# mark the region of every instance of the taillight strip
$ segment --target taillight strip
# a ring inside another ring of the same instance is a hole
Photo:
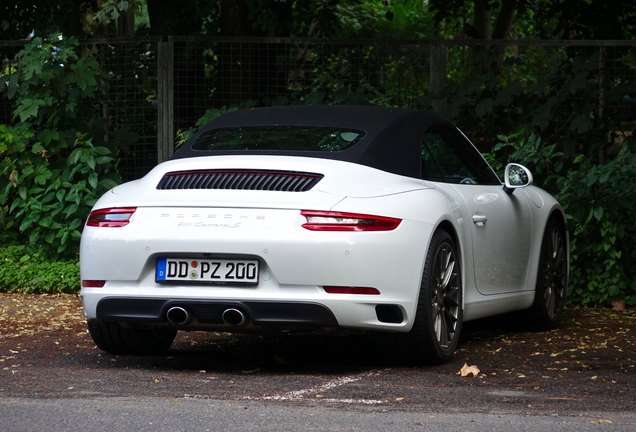
[[[136,207],[126,207],[124,208],[108,208],[95,210],[91,212],[85,225],[93,227],[106,227],[113,228],[127,226],[136,210]]]
[[[300,214],[305,217],[307,222],[301,225],[303,228],[314,231],[390,231],[396,229],[401,222],[401,219],[381,216],[344,212],[304,210]]]

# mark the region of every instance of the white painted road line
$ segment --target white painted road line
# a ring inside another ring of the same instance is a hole
[[[369,378],[377,376],[387,371],[388,369],[376,370],[350,376],[346,376],[337,378],[320,385],[304,389],[296,390],[279,395],[259,396],[261,397],[246,396],[242,399],[251,400],[291,401],[304,399],[308,396],[315,395],[320,395],[324,392]],[[340,403],[357,404],[374,405],[386,403],[386,400],[364,399],[356,399],[320,398],[315,399],[331,403]]]

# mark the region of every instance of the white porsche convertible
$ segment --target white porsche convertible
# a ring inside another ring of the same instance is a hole
[[[553,329],[561,319],[566,298],[569,266],[569,248],[564,211],[551,195],[532,185],[532,174],[520,164],[507,165],[503,184],[462,131],[437,116],[412,110],[364,106],[289,106],[229,112],[200,129],[168,162],[160,164],[143,178],[117,186],[98,200],[88,218],[81,238],[81,294],[90,333],[98,347],[110,353],[143,355],[166,352],[178,330],[236,331],[354,329],[395,333],[406,359],[419,363],[440,363],[453,356],[464,321],[514,311],[524,311],[524,320],[537,329]]]

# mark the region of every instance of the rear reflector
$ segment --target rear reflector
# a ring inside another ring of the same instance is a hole
[[[390,231],[395,229],[401,223],[401,219],[380,216],[352,213],[325,211],[320,211],[305,210],[300,213],[308,221],[301,226],[306,229],[316,231]]]
[[[85,225],[95,227],[122,227],[128,224],[132,216],[135,212],[137,208],[132,207],[128,208],[110,208],[95,210],[91,212]]]
[[[106,280],[82,280],[82,287],[91,288],[102,288],[105,284]]]
[[[327,293],[332,294],[345,294],[368,295],[378,295],[381,293],[376,288],[366,287],[359,287],[337,286],[324,286],[323,288]]]

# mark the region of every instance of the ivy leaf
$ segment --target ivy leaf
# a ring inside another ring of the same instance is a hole
[[[494,100],[490,99],[483,99],[476,105],[475,109],[475,113],[480,117],[483,117],[489,114],[493,111],[495,104]]]
[[[48,144],[54,141],[58,141],[60,139],[60,135],[59,131],[50,129],[46,129],[39,134],[39,137],[40,141],[44,144]]]
[[[593,214],[594,218],[599,221],[601,220],[604,214],[604,210],[603,207],[596,207],[595,209],[594,207]]]
[[[570,124],[570,130],[574,131],[578,133],[584,133],[590,131],[592,128],[592,123],[588,116],[584,114],[578,114],[572,121]]]
[[[16,108],[14,116],[19,116],[21,122],[25,122],[27,120],[32,117],[36,118],[38,114],[39,107],[45,104],[42,100],[24,98],[18,107]]]
[[[39,185],[43,185],[42,186],[46,185],[47,181],[50,176],[45,174],[39,174],[34,178],[34,182]]]
[[[18,73],[15,73],[11,75],[9,82],[9,86],[7,94],[8,99],[12,99],[15,95],[17,91],[18,87],[18,83],[19,75]]]

